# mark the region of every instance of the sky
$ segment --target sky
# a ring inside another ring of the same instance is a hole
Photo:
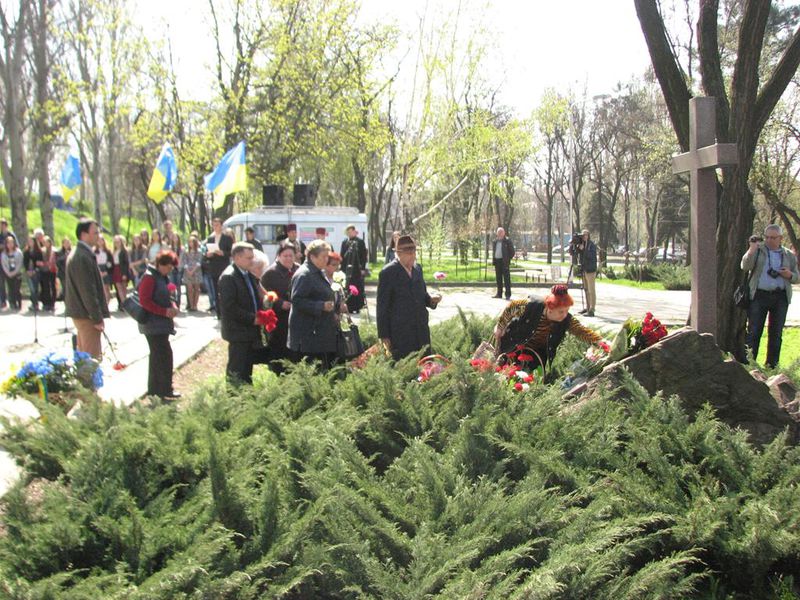
[[[632,0],[464,0],[472,7],[487,6],[480,23],[491,49],[487,62],[487,74],[498,87],[503,104],[510,106],[521,116],[526,116],[535,108],[545,89],[551,87],[563,92],[573,88],[579,92],[586,86],[590,96],[612,93],[616,83],[642,76],[649,64],[649,59]],[[210,32],[207,2],[201,0],[136,0],[138,6],[133,15],[153,37],[170,38],[181,94],[184,98],[211,97],[213,82],[210,68],[214,60],[214,44]],[[416,31],[422,15],[437,15],[456,6],[456,0],[362,0],[362,21],[393,22],[410,36]],[[405,58],[407,70],[413,69],[414,52],[409,52],[410,41],[404,41],[396,51],[397,60]]]

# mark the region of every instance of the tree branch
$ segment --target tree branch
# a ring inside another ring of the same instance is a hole
[[[762,130],[780,98],[800,66],[800,28],[798,28],[771,76],[759,93],[755,105],[755,123],[757,133]]]
[[[689,148],[689,101],[691,95],[680,67],[667,38],[664,23],[657,6],[656,0],[634,0],[636,11],[647,45],[656,76],[660,84],[674,130],[681,148],[685,153]]]
[[[718,0],[701,0],[697,28],[699,60],[703,87],[706,94],[717,99],[716,121],[715,128],[718,140],[728,141],[730,108],[722,72],[718,42]]]

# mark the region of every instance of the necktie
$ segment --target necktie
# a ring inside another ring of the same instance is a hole
[[[245,277],[246,284],[250,293],[253,304],[254,311],[258,312],[258,306],[256,294],[249,276],[247,273],[243,273],[244,279]]]

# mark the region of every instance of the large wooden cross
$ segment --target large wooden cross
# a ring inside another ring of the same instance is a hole
[[[672,170],[674,174],[690,172],[690,254],[692,270],[690,325],[701,333],[717,334],[717,267],[716,244],[717,214],[717,181],[715,171],[718,167],[735,165],[738,161],[736,143],[716,144],[716,97],[693,97],[689,102],[690,147],[689,152],[673,157]]]

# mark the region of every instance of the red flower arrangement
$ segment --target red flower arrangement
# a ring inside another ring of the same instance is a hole
[[[265,329],[267,333],[271,333],[277,327],[278,319],[276,313],[271,308],[266,310],[256,312],[256,322]]]
[[[657,319],[653,315],[651,312],[647,312],[642,322],[641,328],[637,336],[637,341],[642,349],[653,345],[668,334],[666,327]]]

